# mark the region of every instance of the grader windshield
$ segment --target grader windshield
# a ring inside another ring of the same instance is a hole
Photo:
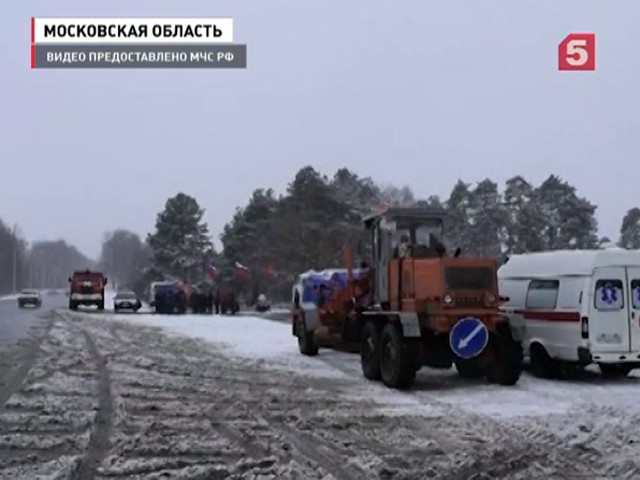
[[[394,257],[394,252],[398,252],[398,247],[403,243],[410,247],[413,257],[430,256],[443,241],[443,221],[446,213],[438,210],[415,208],[391,208],[382,213],[371,217],[365,221],[365,225],[371,229],[373,248],[376,262],[387,260]]]
[[[417,255],[421,252],[435,249],[438,244],[442,242],[443,230],[442,220],[435,218],[405,218],[397,218],[395,222],[395,229],[392,230],[392,249],[397,249],[400,243],[405,241],[411,246],[411,250]]]

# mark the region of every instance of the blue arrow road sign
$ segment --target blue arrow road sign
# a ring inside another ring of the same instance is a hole
[[[489,339],[489,334],[487,328],[478,318],[472,317],[465,317],[458,321],[453,327],[449,335],[450,346],[453,352],[459,357],[465,359],[473,358],[479,355],[485,348]]]

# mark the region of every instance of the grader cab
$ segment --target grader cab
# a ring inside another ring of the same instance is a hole
[[[360,352],[363,375],[371,380],[382,380],[388,387],[407,388],[414,383],[416,372],[424,365],[439,368],[450,368],[454,363],[461,377],[485,377],[496,384],[513,385],[518,381],[522,368],[522,352],[520,344],[512,338],[507,318],[499,313],[500,300],[497,289],[497,260],[491,257],[464,256],[459,249],[449,253],[443,242],[445,211],[416,208],[392,208],[365,219],[365,227],[370,231],[371,255],[358,271],[347,265],[347,283],[343,286],[325,285],[322,306],[294,309],[294,335],[298,336],[301,353],[315,355],[320,347],[343,347]]]

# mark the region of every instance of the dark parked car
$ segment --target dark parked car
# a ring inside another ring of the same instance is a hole
[[[142,306],[142,304],[136,293],[131,291],[119,291],[114,298],[114,311],[119,312],[123,310],[128,310],[137,312]]]

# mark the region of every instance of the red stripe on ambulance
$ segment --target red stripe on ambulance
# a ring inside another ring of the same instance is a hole
[[[535,320],[555,322],[580,322],[580,313],[575,311],[531,310],[515,310],[514,313],[523,315],[526,320]]]

